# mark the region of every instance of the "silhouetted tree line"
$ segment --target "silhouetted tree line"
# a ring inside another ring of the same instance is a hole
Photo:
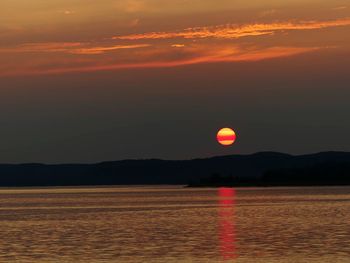
[[[189,186],[192,187],[200,187],[211,186],[215,187],[222,186],[231,186],[235,187],[246,186],[311,186],[334,185],[350,185],[350,162],[326,162],[303,167],[291,168],[285,168],[273,169],[265,171],[261,177],[253,178],[247,178],[235,176],[231,174],[229,175],[223,175],[219,173],[214,173],[208,177],[202,178],[196,181],[190,181]]]
[[[350,185],[350,162],[339,162],[327,163],[328,162],[315,165],[298,168],[280,169],[274,170],[270,170],[264,173],[262,180],[263,184],[268,185]]]

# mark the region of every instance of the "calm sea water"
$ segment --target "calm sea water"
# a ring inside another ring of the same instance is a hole
[[[235,189],[228,188],[212,189],[192,189],[177,187],[139,187],[123,188],[30,189],[0,189],[0,262],[255,262],[350,262],[350,187]]]

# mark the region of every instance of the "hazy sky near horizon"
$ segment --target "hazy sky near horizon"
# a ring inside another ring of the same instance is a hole
[[[153,158],[182,159],[261,151],[279,151],[296,154],[330,150],[350,150],[350,116],[350,0],[288,0],[284,1],[270,0],[253,1],[233,0],[100,0],[1,0],[0,9],[0,163],[39,162],[88,162],[132,158]],[[214,140],[218,129],[226,126],[234,128],[237,134],[237,143],[225,149]]]

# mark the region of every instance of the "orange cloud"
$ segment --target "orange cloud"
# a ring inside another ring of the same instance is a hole
[[[182,48],[186,46],[183,44],[172,44],[171,47],[178,48]]]
[[[31,68],[32,65],[27,66],[27,68],[18,69],[11,71],[4,72],[0,75],[6,76],[21,75],[32,75],[53,74],[57,74],[79,72],[90,72],[112,70],[147,68],[155,68],[174,67],[206,63],[231,62],[241,62],[258,61],[268,59],[278,58],[291,56],[318,50],[316,47],[310,48],[282,47],[278,47],[254,50],[253,49],[247,50],[242,50],[238,47],[228,47],[214,50],[202,50],[198,53],[192,54],[188,57],[170,60],[162,60],[155,57],[150,61],[143,61],[131,63],[113,63],[101,65],[92,61],[85,65],[81,65],[81,63],[74,65],[74,63],[68,67],[63,65],[48,69],[44,66],[37,65],[36,68]]]
[[[340,6],[332,8],[332,10],[338,11],[339,10],[344,10],[348,8],[347,6]]]
[[[131,49],[147,47],[151,46],[148,44],[122,45],[98,46],[96,47],[86,43],[74,42],[59,42],[55,43],[35,43],[25,44],[9,48],[0,48],[0,52],[11,53],[25,53],[30,52],[28,53],[41,52],[60,52],[74,54],[84,54],[88,55],[93,54],[99,54],[120,49]]]
[[[53,42],[51,43],[31,43],[20,45],[14,47],[8,48],[0,48],[0,52],[13,53],[38,52],[66,52],[67,50],[71,50],[72,48],[76,48],[82,46],[82,43],[78,42]]]
[[[77,54],[99,54],[104,53],[108,51],[111,51],[121,49],[127,49],[142,48],[152,46],[148,44],[141,44],[139,45],[119,45],[104,47],[94,47],[88,48],[74,49],[70,51],[70,53]]]
[[[154,39],[163,39],[178,38],[191,39],[214,38],[232,39],[250,36],[269,35],[278,31],[291,30],[309,30],[326,28],[331,27],[346,26],[350,26],[350,18],[344,18],[346,19],[341,19],[325,21],[314,21],[292,22],[288,22],[264,24],[251,24],[240,26],[230,24],[224,25],[205,27],[197,27],[184,29],[183,31],[171,32],[155,32],[140,34],[136,34],[121,36],[116,36],[112,39],[129,40]]]

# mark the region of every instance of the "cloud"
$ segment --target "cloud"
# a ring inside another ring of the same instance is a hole
[[[45,52],[55,53],[57,52],[73,54],[82,54],[89,55],[100,54],[111,51],[122,49],[131,49],[148,47],[151,45],[147,44],[121,45],[96,46],[91,46],[93,45],[87,43],[73,42],[55,42],[53,43],[32,43],[20,45],[15,47],[7,48],[0,48],[0,53],[26,53]]]
[[[239,26],[231,24],[215,26],[187,28],[181,31],[171,32],[172,31],[164,32],[155,32],[118,36],[113,37],[113,39],[126,40],[164,39],[172,39],[176,38],[193,39],[213,38],[234,39],[249,36],[271,35],[278,31],[297,30],[309,30],[350,25],[350,18],[324,21],[314,21],[292,22],[271,23],[261,24],[258,23]]]
[[[171,47],[178,48],[182,48],[186,46],[183,44],[172,44]]]
[[[25,75],[64,74],[62,73],[89,72],[115,70],[145,68],[166,68],[208,63],[237,62],[249,62],[269,59],[286,57],[315,51],[321,49],[317,47],[277,47],[260,49],[256,48],[243,49],[238,46],[234,47],[224,47],[213,49],[208,48],[198,50],[194,48],[189,50],[189,52],[180,53],[178,57],[167,59],[166,57],[167,50],[161,51],[152,55],[154,56],[150,60],[146,55],[144,59],[138,62],[124,62],[116,63],[112,61],[103,63],[95,61],[88,61],[85,65],[83,60],[76,64],[75,65],[73,60],[70,64],[64,63],[60,66],[59,63],[55,63],[55,67],[48,69],[46,64],[42,65],[37,65],[33,68],[32,64],[26,65],[13,71],[3,71],[2,76]]]
[[[344,10],[348,8],[347,6],[340,6],[332,8],[332,10],[338,11],[339,10]]]
[[[70,10],[67,10],[63,11],[63,14],[67,15],[71,15],[75,13],[75,12]]]
[[[174,32],[157,32],[119,36],[84,42],[66,42],[32,43],[0,48],[1,56],[5,58],[0,65],[0,76],[47,74],[58,74],[74,72],[90,72],[95,71],[146,68],[174,67],[207,63],[238,62],[249,62],[293,56],[326,48],[326,44],[319,45],[317,40],[314,44],[309,43],[303,47],[300,43],[296,46],[285,46],[285,40],[280,45],[277,41],[264,43],[258,42],[254,46],[250,43],[235,42],[230,40],[246,36],[257,36],[275,34],[279,31],[298,30],[308,30],[350,25],[350,19],[344,19],[321,21],[291,22],[272,23],[266,24],[224,25],[205,27],[196,27]],[[167,41],[150,41],[153,39],[170,39]],[[197,41],[195,40],[208,38],[212,41]],[[185,41],[181,39],[189,39],[193,41]],[[107,54],[102,57],[98,54]],[[46,53],[52,53],[49,57]],[[143,40],[137,42],[133,40]]]
[[[138,45],[119,45],[103,47],[92,47],[88,48],[74,49],[70,51],[70,53],[77,54],[99,54],[104,53],[110,51],[122,49],[129,49],[142,48],[152,46],[148,44],[140,44]]]
[[[72,49],[82,46],[83,44],[79,42],[50,42],[48,43],[30,43],[19,45],[13,47],[7,48],[0,48],[0,52],[3,53],[15,53],[36,52],[66,52]]]

